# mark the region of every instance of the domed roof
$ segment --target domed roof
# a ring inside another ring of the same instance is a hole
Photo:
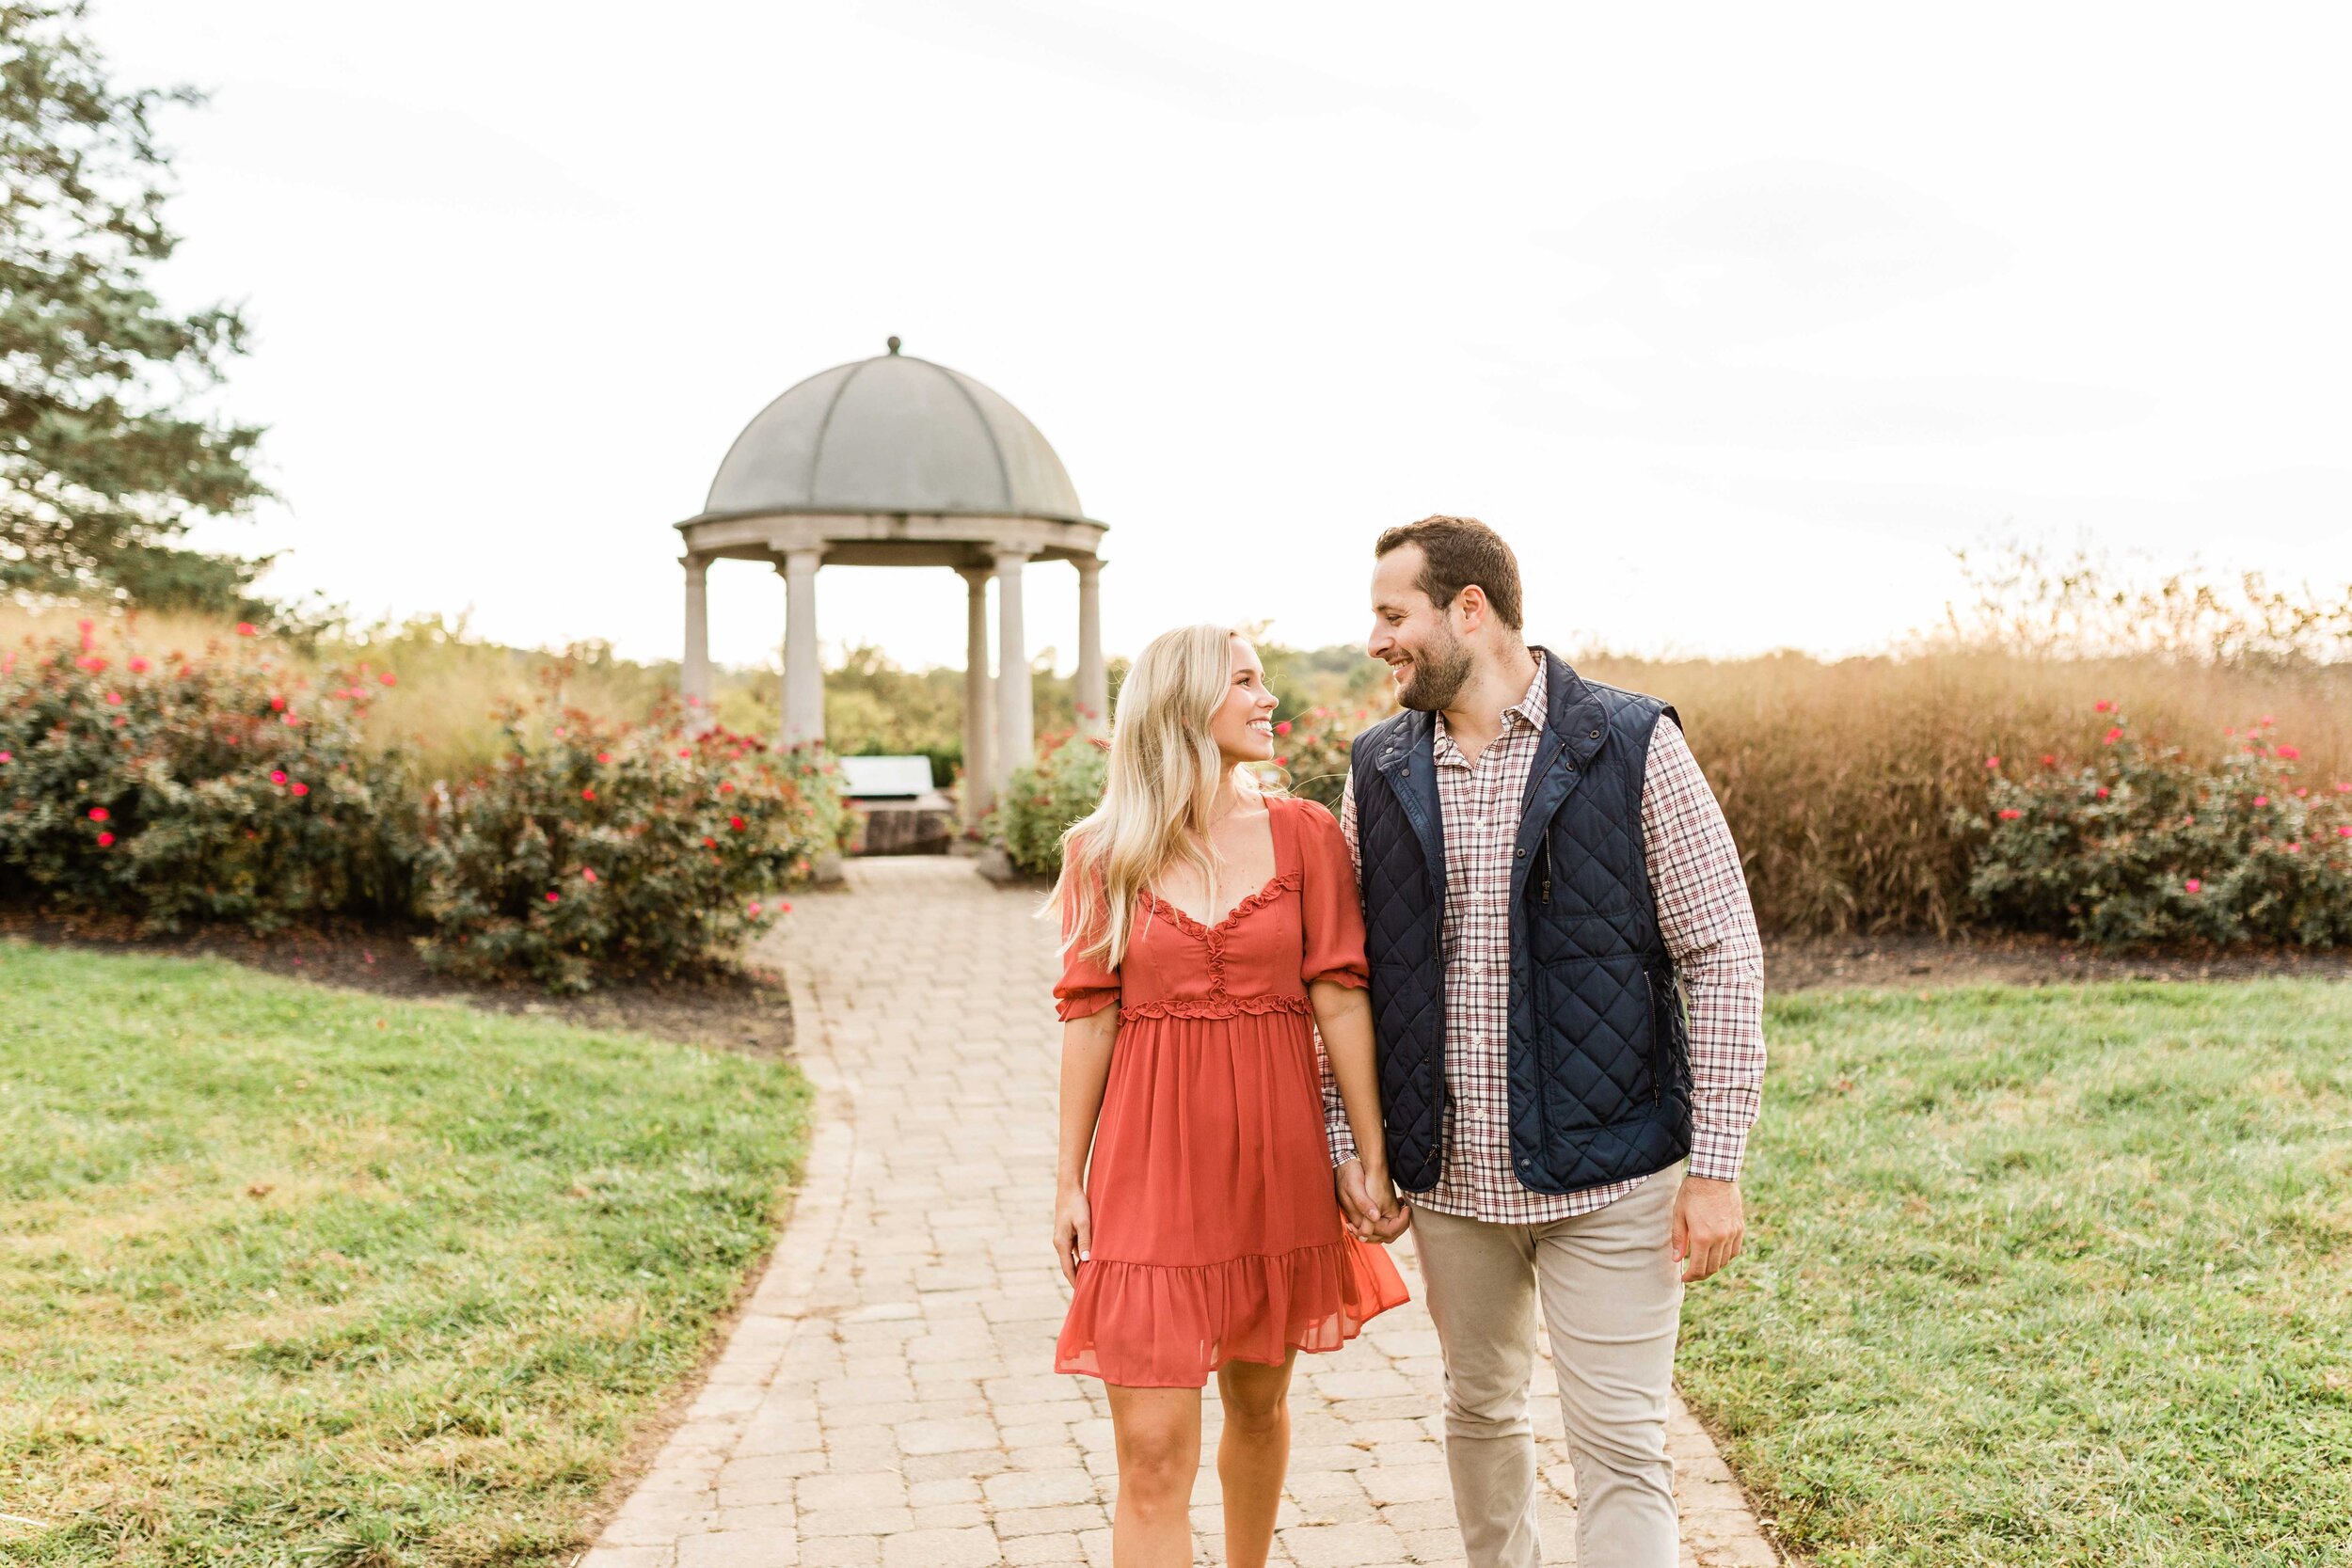
[[[785,391],[747,424],[722,463],[707,499],[705,515],[778,512],[1005,515],[1067,521],[1085,520],[1078,499],[1058,456],[1030,420],[991,388],[946,367],[898,353],[895,337],[887,355],[822,371]]]

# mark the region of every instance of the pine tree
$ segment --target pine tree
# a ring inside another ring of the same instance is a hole
[[[267,493],[249,467],[261,429],[205,418],[192,404],[222,377],[222,361],[245,351],[246,325],[235,309],[219,306],[183,316],[167,312],[145,280],[179,243],[163,219],[171,167],[151,123],[158,108],[201,102],[191,88],[115,90],[84,26],[87,2],[0,3],[0,587],[56,594],[106,594],[143,604],[251,612],[250,582],[267,562],[203,554],[177,544],[197,514],[240,515]]]

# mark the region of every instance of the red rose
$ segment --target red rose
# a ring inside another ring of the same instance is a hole
[[[2186,879],[2185,886],[2185,891],[2193,895],[2201,892],[2201,881],[2194,877]]]
[[[2013,820],[2022,816],[2022,811],[2016,808],[2004,808],[1997,813],[1999,818],[2003,820]]]
[[[115,842],[115,835],[108,832],[102,832],[97,836],[96,843],[101,848],[111,847]]]
[[[1286,736],[1292,732],[1292,721],[1284,721],[1273,725],[1273,732],[1279,736]]]
[[[288,775],[282,770],[273,770],[269,777],[274,784],[284,785],[288,781]]]
[[[310,786],[306,783],[296,782],[290,785],[290,793],[296,797],[308,796]]]
[[[552,904],[559,902],[559,895],[554,890],[548,890],[545,895],[545,898],[548,903]]]
[[[238,622],[234,629],[236,635],[244,637],[252,637],[258,635],[256,628],[252,623],[246,622]]]
[[[89,809],[87,815],[89,819],[96,822],[104,822],[110,819],[110,814],[106,807],[94,807]]]
[[[728,818],[731,830],[738,832],[743,831],[745,827],[745,819],[739,816],[732,816]]]
[[[2298,748],[2291,745],[2280,745],[2275,750],[2275,755],[2281,760],[2293,761],[2300,759],[2301,753]]]
[[[598,880],[597,875],[593,868],[583,867],[581,873],[583,880],[592,884]]]
[[[129,661],[129,669],[135,673],[143,673],[150,668],[149,661],[143,657],[135,657]]]
[[[593,801],[597,798],[594,787],[583,787],[580,793],[580,798],[587,801]]]

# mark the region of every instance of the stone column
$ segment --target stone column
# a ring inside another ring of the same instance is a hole
[[[1102,563],[1099,559],[1090,556],[1075,558],[1080,591],[1079,650],[1073,694],[1078,711],[1078,730],[1081,735],[1103,735],[1108,732],[1110,720],[1106,665],[1104,657],[1099,578]]]
[[[998,616],[999,635],[996,742],[993,758],[996,784],[1001,789],[1015,768],[1033,761],[1035,746],[1032,695],[1023,604],[1023,572],[1029,551],[999,546],[994,552],[994,573],[998,586]]]
[[[787,582],[787,619],[784,677],[784,713],[782,738],[786,746],[824,742],[823,689],[816,611],[816,579],[823,557],[819,550],[796,550],[788,553],[780,568]]]
[[[692,708],[707,712],[712,694],[712,673],[707,646],[707,579],[708,558],[691,554],[680,558],[686,583],[684,646],[681,664],[681,693]]]
[[[995,792],[994,752],[994,721],[991,689],[987,590],[993,572],[986,568],[959,568],[959,574],[967,583],[967,646],[963,721],[964,764],[961,808],[964,824],[975,829],[993,803]]]

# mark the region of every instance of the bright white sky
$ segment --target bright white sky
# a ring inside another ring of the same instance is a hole
[[[881,349],[885,336],[993,386],[1046,432],[1108,536],[1104,594],[1114,653],[1182,620],[1262,620],[1303,646],[1359,637],[1374,532],[1438,509],[1482,515],[1514,541],[1529,580],[1531,635],[1651,651],[1855,650],[1934,618],[1955,581],[1948,550],[2003,530],[2321,587],[2352,581],[2352,208],[2346,201],[2348,13],[2332,8],[1496,6],[1177,3],[573,4],[437,0],[357,8],[295,0],[98,0],[95,24],[123,83],[190,81],[215,93],[208,111],[173,117],[186,245],[163,281],[175,304],[244,300],[258,337],[225,405],[270,427],[264,460],[284,503],[204,543],[290,551],[269,586],[376,611],[465,610],[485,633],[531,644],[605,636],[636,656],[675,656],[681,611],[676,534],[739,427],[789,384]],[[824,641],[876,641],[904,663],[961,662],[961,583],[947,572],[834,571],[820,580]],[[723,562],[712,574],[713,652],[731,663],[772,657],[784,585],[762,567]],[[1030,567],[1032,639],[1074,655],[1074,575]]]

